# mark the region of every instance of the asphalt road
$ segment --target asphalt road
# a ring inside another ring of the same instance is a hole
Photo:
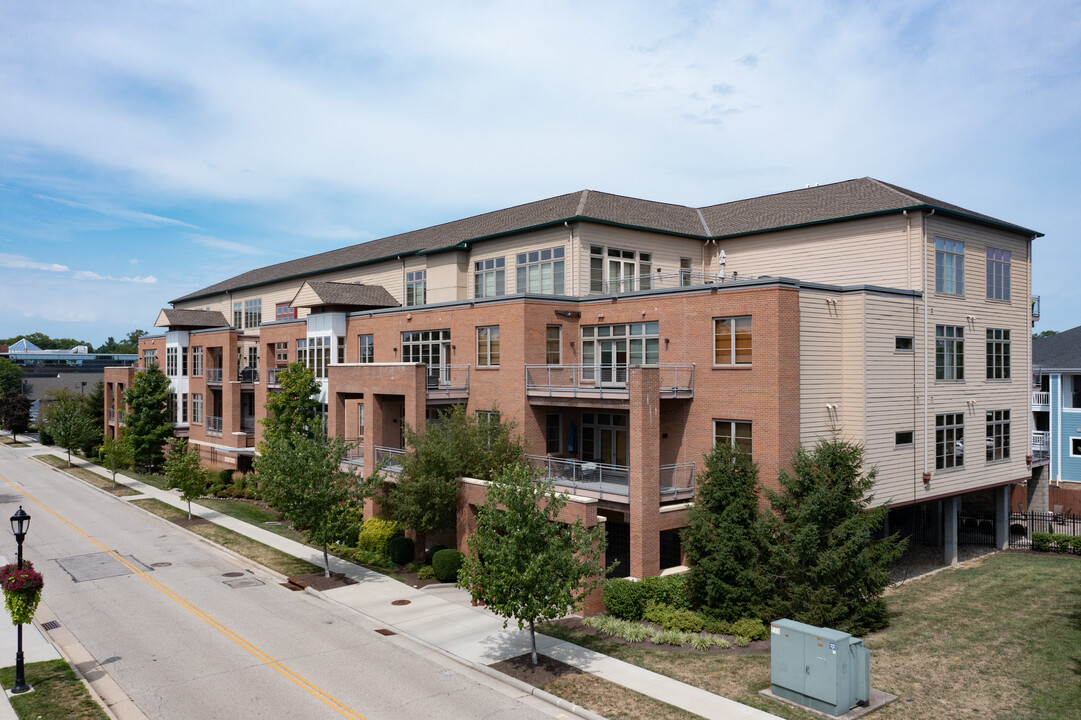
[[[399,637],[382,637],[367,619],[307,593],[292,592],[280,586],[277,579],[162,520],[29,459],[27,451],[0,447],[0,511],[8,518],[20,504],[33,517],[23,553],[46,576],[43,600],[147,716],[153,720],[219,718],[361,718],[372,720],[419,718],[542,718],[566,715],[533,699],[518,701],[514,690]],[[0,532],[3,554],[15,557],[14,538]]]

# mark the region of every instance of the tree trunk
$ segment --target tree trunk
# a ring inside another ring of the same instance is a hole
[[[529,621],[531,644],[532,663],[535,667],[538,663],[538,658],[536,646],[534,619]]]
[[[324,542],[323,547],[324,562],[324,566],[325,578],[330,578],[329,562],[328,549],[328,544]]]
[[[67,448],[67,467],[71,468],[71,450]]]
[[[188,519],[190,520],[192,519],[191,508],[191,503],[190,499],[187,503],[188,507]]]

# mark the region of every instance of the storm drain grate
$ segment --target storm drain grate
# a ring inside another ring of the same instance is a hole
[[[158,568],[170,567],[173,564],[170,562],[157,562],[151,564],[151,567]]]
[[[50,620],[42,624],[42,628],[48,631],[51,631],[60,628],[60,623],[54,620]]]
[[[376,629],[376,632],[384,636],[392,636],[397,634],[393,631],[385,628]]]
[[[223,573],[222,577],[228,577],[232,578],[239,577],[243,577],[246,573],[240,572],[233,571],[235,572],[229,572]]]
[[[402,606],[411,604],[411,601],[406,599],[400,599],[391,602],[392,606]]]
[[[281,586],[292,591],[302,591],[304,588],[289,582],[284,583],[280,583]]]

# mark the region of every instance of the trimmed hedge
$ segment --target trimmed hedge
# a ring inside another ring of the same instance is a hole
[[[1081,554],[1081,536],[1076,536],[1063,534],[1039,532],[1033,532],[1032,537],[1032,550],[1039,552],[1051,552]]]
[[[645,589],[642,583],[622,578],[608,579],[603,586],[602,596],[607,612],[618,619],[633,621],[641,620],[645,609]]]
[[[397,536],[390,539],[387,545],[388,556],[390,557],[391,561],[399,565],[405,565],[413,560],[415,547],[413,539],[402,536]]]
[[[443,549],[433,554],[432,565],[436,577],[441,583],[457,582],[458,572],[462,565],[464,560],[464,554],[457,550],[453,549]]]
[[[425,551],[425,560],[426,564],[431,565],[433,561],[434,554],[440,550],[449,549],[446,545],[435,543]]]

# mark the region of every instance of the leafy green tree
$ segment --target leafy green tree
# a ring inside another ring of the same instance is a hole
[[[44,412],[46,430],[58,445],[67,451],[68,466],[71,467],[71,452],[82,447],[100,437],[101,427],[88,412],[81,396],[75,394],[68,389],[64,388],[49,393],[45,399],[46,406]]]
[[[466,413],[463,405],[454,405],[450,410],[440,414],[437,422],[429,424],[423,435],[409,427],[405,428],[406,444],[413,450],[404,457],[398,483],[389,486],[383,504],[388,516],[418,534],[418,551],[424,551],[424,535],[449,529],[455,526],[460,479],[465,476],[490,481],[506,466],[524,463],[523,452],[514,435],[513,425],[497,420],[480,420]]]
[[[605,571],[603,564],[605,536],[601,527],[585,528],[580,519],[571,525],[556,519],[567,502],[566,493],[555,493],[551,484],[535,481],[532,472],[522,464],[506,466],[489,484],[485,501],[478,509],[476,531],[468,540],[469,551],[459,576],[463,584],[492,611],[504,617],[504,628],[512,618],[517,620],[519,630],[528,624],[530,630],[532,662],[537,665],[535,622],[562,617],[579,606],[583,598],[602,581]]]
[[[812,449],[799,448],[792,471],[779,474],[781,493],[766,488],[774,513],[769,520],[771,528],[771,570],[777,582],[777,602],[772,609],[773,617],[788,617],[817,626],[828,626],[858,635],[887,625],[889,617],[882,593],[889,581],[888,565],[902,555],[907,541],[896,535],[877,539],[888,511],[888,504],[868,510],[876,471],[863,472],[864,455],[862,446],[841,439],[822,440]]]
[[[131,386],[125,393],[125,402],[128,408],[124,418],[124,433],[129,435],[134,454],[135,463],[138,468],[148,472],[160,467],[164,459],[164,446],[173,433],[172,423],[168,411],[170,384],[168,379],[156,364],[151,364],[145,371],[136,373]]]
[[[13,441],[17,441],[17,434],[26,432],[29,426],[31,405],[30,399],[18,392],[6,391],[0,394],[0,425],[12,433]]]
[[[133,449],[129,439],[131,435],[124,435],[119,438],[107,437],[99,450],[99,458],[111,472],[114,489],[116,486],[116,475],[119,470],[132,467],[134,459]]]
[[[311,369],[300,363],[293,363],[277,375],[280,389],[268,394],[268,398],[265,405],[266,415],[260,422],[263,426],[263,442],[268,442],[300,432],[311,435],[316,424],[320,387]]]
[[[138,342],[139,338],[148,334],[145,330],[134,330],[126,336],[124,340],[117,342],[114,337],[110,336],[104,344],[98,347],[96,352],[102,354],[132,354],[138,352]]]
[[[705,471],[698,476],[694,504],[689,513],[689,524],[681,535],[690,568],[688,587],[695,606],[711,609],[719,618],[732,621],[745,617],[763,617],[764,609],[772,594],[772,583],[765,567],[765,552],[768,544],[765,524],[759,509],[758,468],[748,454],[726,443],[719,443],[705,459]]]
[[[1058,334],[1058,331],[1052,330],[1044,330],[1039,332],[1031,334],[1033,339],[1037,339],[1049,337]]]
[[[104,401],[105,403],[104,381],[98,381],[94,386],[91,392],[82,396],[82,401],[88,415],[92,418],[99,430],[97,434],[92,437],[88,437],[87,442],[80,448],[85,456],[89,458],[102,441],[105,416]]]
[[[309,541],[323,548],[325,577],[330,577],[328,545],[339,539],[350,519],[349,510],[363,501],[366,486],[356,475],[341,468],[348,445],[338,437],[325,437],[321,430],[321,424],[317,419],[311,433],[300,428],[287,433],[276,433],[262,443],[260,455],[255,459],[255,469],[261,482],[264,498],[272,505],[298,530],[304,533]]]
[[[201,466],[198,451],[190,447],[186,438],[179,438],[174,442],[165,464],[165,474],[181,492],[181,498],[188,504],[188,519],[191,519],[191,502],[201,496],[205,491],[207,483],[207,473]]]
[[[24,338],[39,348],[45,350],[64,350],[73,348],[82,345],[87,346],[92,353],[94,346],[87,341],[70,338],[53,338],[41,332],[35,332],[29,334],[17,336],[10,338],[0,340],[0,344],[12,345]]]
[[[23,370],[8,359],[0,357],[0,392],[11,392],[22,393],[22,388]]]

